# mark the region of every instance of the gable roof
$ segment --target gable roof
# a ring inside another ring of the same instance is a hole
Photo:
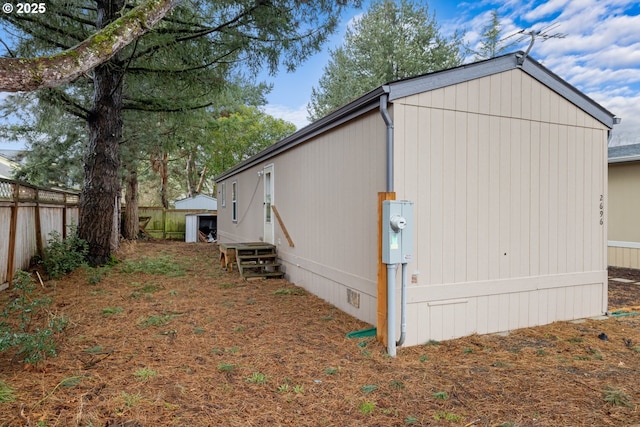
[[[608,147],[608,163],[618,163],[640,161],[640,143],[638,144],[624,145],[620,146]]]
[[[523,52],[519,51],[493,58],[419,76],[391,82],[375,89],[303,128],[293,134],[240,163],[215,178],[216,182],[220,181],[251,167],[352,119],[380,107],[381,97],[386,94],[389,101],[449,86],[519,68],[611,129],[618,120],[613,114]]]

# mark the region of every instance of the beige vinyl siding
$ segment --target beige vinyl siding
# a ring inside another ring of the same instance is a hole
[[[385,125],[379,113],[374,111],[320,135],[315,138],[228,179],[227,183],[237,179],[239,186],[238,202],[240,219],[237,224],[231,224],[229,207],[218,210],[220,241],[261,241],[263,234],[262,205],[263,201],[263,179],[257,175],[267,164],[274,164],[274,202],[295,246],[290,248],[279,224],[275,224],[275,240],[280,258],[284,265],[287,279],[328,301],[347,313],[372,324],[376,323],[377,261],[377,193],[385,190]],[[360,294],[360,307],[355,307],[347,302],[347,288]]]
[[[632,268],[640,268],[640,162],[631,162],[627,163],[611,163],[608,167],[609,203],[608,208],[609,212],[609,236],[608,263],[612,266]]]
[[[640,269],[640,248],[634,248],[619,246],[615,246],[610,243],[608,249],[608,262],[610,266],[630,268]]]
[[[600,198],[606,206],[606,127],[518,69],[395,100],[395,177],[397,198],[415,201],[415,261],[408,266],[414,283],[409,286],[408,345],[432,339],[447,339],[474,333],[493,332],[600,314],[606,312],[606,214],[600,224]]]

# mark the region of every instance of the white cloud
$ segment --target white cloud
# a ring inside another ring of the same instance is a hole
[[[306,105],[302,105],[297,108],[292,108],[288,106],[273,104],[269,104],[264,107],[264,112],[274,117],[282,119],[292,123],[299,129],[309,124],[307,117],[307,112]]]

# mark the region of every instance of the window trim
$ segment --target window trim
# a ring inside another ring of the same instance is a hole
[[[238,220],[238,184],[237,180],[235,180],[231,182],[232,186],[231,202],[232,208],[232,222],[237,224]]]
[[[222,207],[226,207],[226,182],[222,182],[221,185],[220,194],[221,192],[221,205]]]

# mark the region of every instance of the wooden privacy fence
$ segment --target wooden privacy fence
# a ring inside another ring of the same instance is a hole
[[[44,189],[10,180],[0,179],[0,289],[6,288],[13,278],[16,271],[28,267],[33,257],[37,255],[41,256],[52,231],[57,231],[64,239],[68,232],[68,226],[77,224],[79,210],[78,206],[79,196],[75,193],[48,189]]]
[[[186,221],[185,214],[209,213],[216,215],[216,211],[212,211],[193,209],[165,209],[162,207],[139,207],[138,210],[141,232],[147,237],[159,239],[181,240],[185,239]]]

